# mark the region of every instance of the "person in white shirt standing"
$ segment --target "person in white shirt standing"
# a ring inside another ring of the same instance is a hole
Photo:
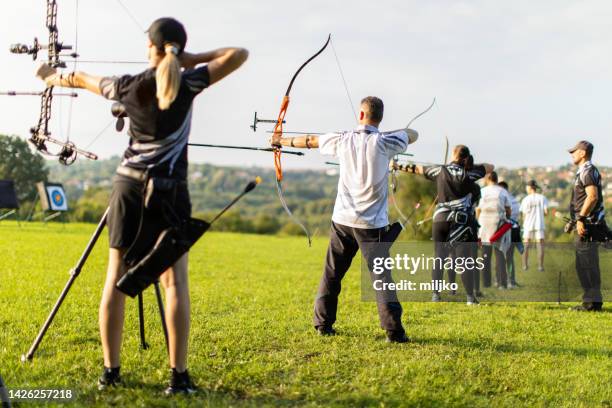
[[[348,270],[356,253],[360,248],[366,262],[372,256],[370,243],[384,242],[385,234],[389,225],[388,216],[388,173],[389,163],[393,156],[406,150],[407,146],[417,140],[419,133],[407,128],[389,132],[381,132],[378,127],[383,117],[384,106],[382,100],[376,97],[370,96],[362,99],[359,115],[359,126],[355,130],[318,136],[310,135],[283,138],[275,134],[271,139],[272,146],[290,146],[296,148],[319,148],[321,153],[337,158],[340,170],[337,196],[333,212],[330,238],[323,275],[321,279],[314,307],[314,326],[320,335],[328,336],[337,334],[333,327],[336,320],[338,300],[341,289],[341,281]],[[387,331],[387,341],[402,343],[409,341],[401,322],[402,308],[394,291],[383,300],[378,298],[378,309],[381,327]]]
[[[548,200],[541,194],[537,193],[539,187],[534,179],[528,182],[526,187],[527,195],[521,202],[520,209],[523,219],[523,239],[525,246],[523,254],[523,270],[527,270],[529,266],[528,260],[529,244],[530,240],[536,242],[538,258],[538,271],[544,271],[544,249],[545,227],[544,217],[548,214]]]
[[[491,172],[485,178],[485,186],[481,190],[481,198],[478,206],[476,210],[476,216],[481,227],[479,230],[479,237],[482,243],[484,262],[484,267],[482,270],[482,275],[483,287],[491,287],[491,265],[493,248],[495,249],[496,267],[496,287],[502,289],[507,289],[507,275],[505,259],[505,252],[509,246],[509,238],[504,237],[500,241],[493,243],[490,240],[493,235],[499,228],[502,222],[511,216],[511,205],[507,191],[498,185],[498,177],[496,172]]]

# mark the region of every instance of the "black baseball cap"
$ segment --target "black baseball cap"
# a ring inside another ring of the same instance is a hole
[[[147,31],[150,41],[163,53],[165,44],[174,43],[179,46],[179,54],[183,52],[185,48],[187,40],[187,34],[183,25],[176,19],[168,17],[164,17],[158,19],[153,22]]]
[[[577,150],[584,150],[587,154],[588,156],[592,155],[594,148],[593,144],[585,140],[583,140],[578,142],[575,146],[569,149],[568,150],[569,153],[572,153]]]

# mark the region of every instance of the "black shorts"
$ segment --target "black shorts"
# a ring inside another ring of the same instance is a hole
[[[158,214],[149,214],[148,211],[143,212],[144,183],[122,175],[115,175],[110,200],[107,224],[109,235],[109,248],[127,249],[133,242],[137,235],[142,222],[142,233],[157,237],[160,232],[168,226],[167,220]],[[187,219],[191,217],[191,205],[187,183],[179,183],[175,201],[172,206],[173,212],[181,219]]]

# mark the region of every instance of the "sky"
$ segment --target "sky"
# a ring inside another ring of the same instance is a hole
[[[567,164],[570,159],[567,149],[583,138],[595,144],[595,163],[612,166],[612,24],[612,2],[606,0],[574,1],[393,1],[286,1],[106,0],[58,0],[58,27],[61,42],[76,46],[82,60],[145,60],[146,28],[157,17],[172,16],[183,22],[189,35],[187,51],[198,52],[226,46],[247,47],[250,57],[237,72],[203,92],[195,101],[191,142],[267,147],[270,127],[262,124],[256,133],[249,128],[255,111],[263,118],[276,119],[283,94],[295,70],[332,35],[332,45],[302,71],[293,88],[284,130],[323,132],[352,129],[356,124],[352,110],[365,95],[380,96],[386,105],[381,130],[399,129],[436,99],[434,108],[413,123],[421,138],[407,150],[419,161],[443,162],[445,135],[452,145],[467,144],[477,161],[508,167]],[[11,43],[31,43],[34,35],[46,43],[44,0],[4,0],[0,20],[0,91],[41,91],[45,86],[33,76],[37,65],[30,56],[9,54],[8,49]],[[123,153],[128,138],[111,127],[100,134],[112,121],[109,101],[81,90],[78,98],[55,98],[51,123],[53,137],[67,138],[105,158]],[[0,96],[0,133],[28,136],[28,129],[38,121],[40,98]],[[273,159],[270,153],[203,148],[190,148],[190,161],[223,165],[272,167]],[[117,75],[141,72],[147,64],[99,64],[77,63],[76,69],[98,75]],[[324,168],[327,159],[314,150],[301,157],[283,156],[284,169]]]

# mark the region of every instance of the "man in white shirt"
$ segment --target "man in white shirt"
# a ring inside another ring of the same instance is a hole
[[[482,270],[482,275],[483,287],[491,287],[491,264],[493,248],[495,248],[496,266],[496,287],[502,289],[507,289],[507,274],[505,260],[505,252],[509,246],[509,233],[496,243],[491,243],[490,239],[499,228],[502,221],[504,221],[511,215],[511,204],[507,193],[503,188],[498,185],[498,177],[496,172],[491,172],[485,178],[485,186],[481,190],[481,198],[478,206],[476,210],[476,215],[480,224],[479,237],[482,243],[484,262],[484,267]]]
[[[380,132],[378,127],[383,118],[384,104],[379,98],[370,96],[362,99],[359,117],[359,125],[357,129],[340,133],[332,133],[319,136],[311,135],[284,138],[274,135],[271,141],[273,146],[289,146],[299,148],[319,148],[322,154],[335,157],[338,161],[340,170],[337,196],[333,212],[330,238],[324,271],[315,301],[314,325],[319,334],[327,336],[336,334],[333,325],[336,320],[338,299],[341,289],[341,281],[351,264],[353,258],[360,248],[366,261],[372,256],[369,252],[367,244],[381,242],[389,224],[388,217],[388,170],[390,160],[397,154],[405,151],[408,144],[416,142],[418,133],[408,128],[389,132]],[[402,309],[394,291],[391,296],[377,302],[381,327],[387,331],[387,341],[401,343],[409,341],[401,322]]]
[[[537,193],[539,187],[534,179],[528,182],[526,187],[527,195],[521,202],[520,209],[523,219],[523,239],[525,246],[523,257],[523,270],[528,270],[528,254],[530,241],[535,241],[538,255],[538,271],[544,271],[544,245],[545,229],[544,216],[548,214],[548,200],[541,194]]]

